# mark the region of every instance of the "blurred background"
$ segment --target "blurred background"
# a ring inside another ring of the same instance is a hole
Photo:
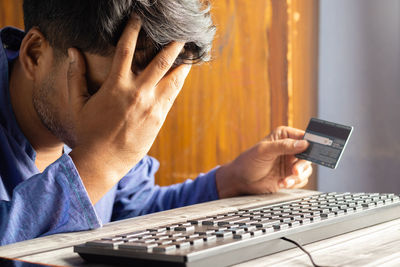
[[[156,177],[159,184],[164,185],[183,181],[233,159],[241,152],[263,138],[276,126],[287,125],[305,129],[311,116],[353,126],[355,129],[337,170],[318,167],[307,188],[325,191],[355,191],[400,192],[400,178],[397,169],[400,165],[400,120],[397,111],[400,105],[400,1],[392,0],[211,0],[213,18],[218,30],[213,49],[213,61],[193,68],[150,153],[160,161],[161,165]],[[21,0],[0,0],[0,27],[11,25],[23,28]]]
[[[320,0],[319,59],[318,114],[322,118],[354,126],[354,132],[337,170],[329,170],[325,168],[319,168],[319,189],[325,191],[359,191],[400,192],[400,40],[400,0],[338,0],[332,1]]]

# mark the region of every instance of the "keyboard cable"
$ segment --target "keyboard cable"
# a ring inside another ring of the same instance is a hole
[[[292,243],[302,250],[309,258],[313,266],[314,267],[327,267],[329,266],[324,266],[316,264],[313,259],[311,254],[305,249],[304,249],[302,245],[301,245],[297,242],[291,239],[285,237],[281,237],[281,239],[286,241]]]

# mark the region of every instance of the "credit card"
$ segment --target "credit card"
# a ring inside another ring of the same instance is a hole
[[[298,158],[313,162],[320,165],[335,169],[337,166],[353,130],[353,127],[339,124],[315,118],[311,118],[303,138],[309,142],[309,146],[307,150],[295,156]]]

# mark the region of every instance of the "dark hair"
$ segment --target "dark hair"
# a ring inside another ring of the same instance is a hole
[[[105,56],[111,54],[118,41],[129,18],[133,12],[140,16],[142,23],[142,28],[139,34],[137,50],[143,52],[137,57],[135,53],[134,63],[140,68],[144,68],[150,61],[164,46],[173,41],[182,41],[186,42],[184,49],[175,63],[196,63],[208,60],[215,31],[209,12],[211,6],[203,4],[198,0],[82,0],[24,0],[23,7],[24,14],[25,32],[29,31],[33,27],[38,27],[52,47],[66,55],[67,49],[71,47],[76,47],[82,51]]]

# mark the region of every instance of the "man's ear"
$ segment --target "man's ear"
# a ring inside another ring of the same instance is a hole
[[[32,28],[26,34],[21,44],[19,54],[19,60],[21,64],[25,74],[28,79],[35,80],[36,75],[39,68],[47,61],[45,57],[53,53],[49,53],[52,49],[49,43],[41,32],[36,28]]]

